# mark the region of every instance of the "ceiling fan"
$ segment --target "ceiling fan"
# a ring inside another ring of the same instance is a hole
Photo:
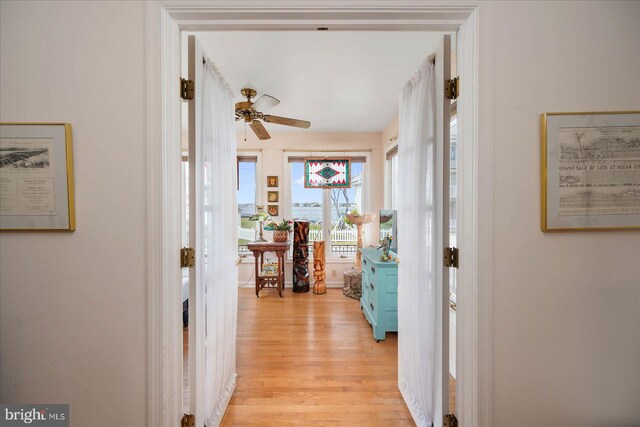
[[[236,121],[241,120],[248,124],[260,140],[266,140],[272,138],[260,121],[306,129],[310,127],[311,123],[307,121],[283,117],[264,114],[261,112],[280,104],[279,100],[269,95],[264,94],[254,102],[250,100],[255,97],[257,93],[254,89],[248,88],[241,89],[242,96],[247,97],[246,101],[235,103],[235,111]]]

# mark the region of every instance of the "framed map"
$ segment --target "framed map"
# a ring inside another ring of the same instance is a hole
[[[541,115],[541,230],[546,231],[640,229],[640,110],[619,112],[572,113],[545,113]]]
[[[304,158],[304,184],[305,188],[351,188],[351,158]]]
[[[0,128],[0,231],[75,231],[74,188],[71,125],[64,123],[1,123]]]

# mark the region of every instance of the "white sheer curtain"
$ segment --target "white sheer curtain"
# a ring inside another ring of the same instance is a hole
[[[204,184],[203,192],[204,212],[203,242],[206,252],[206,259],[204,271],[205,300],[204,393],[204,417],[206,426],[214,426],[220,423],[225,408],[235,387],[236,369],[237,278],[236,254],[237,250],[236,175],[236,146],[235,123],[233,112],[232,91],[214,65],[208,62],[204,65],[202,106],[203,110],[202,131],[203,140]]]
[[[436,256],[435,239],[436,224],[435,219],[434,159],[435,151],[435,72],[433,59],[429,57],[403,89],[400,98],[399,123],[398,180],[400,190],[397,196],[398,208],[399,262],[398,311],[398,351],[399,387],[417,425],[421,427],[433,425],[436,396],[434,396],[437,361],[435,337],[438,324],[436,313],[436,292],[438,285],[436,281],[435,260]]]

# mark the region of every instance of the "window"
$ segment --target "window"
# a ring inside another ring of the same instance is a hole
[[[257,198],[257,156],[238,156],[237,165],[237,180],[238,184],[237,197],[237,209],[239,217],[238,222],[238,253],[241,255],[250,253],[246,245],[255,240],[256,225],[255,221],[250,221],[248,218],[256,212]]]
[[[357,230],[355,225],[350,223],[346,217],[348,213],[355,211],[361,213],[365,212],[364,196],[365,192],[365,172],[366,158],[361,153],[358,157],[351,155],[351,188],[345,189],[314,189],[304,188],[304,161],[302,157],[289,157],[290,189],[290,214],[293,219],[302,219],[310,221],[309,245],[312,254],[312,242],[322,240],[326,242],[327,256],[350,258],[355,256],[357,245]]]
[[[387,190],[386,203],[388,209],[397,209],[397,203],[396,199],[397,195],[398,175],[398,145],[396,145],[387,152],[386,157]]]

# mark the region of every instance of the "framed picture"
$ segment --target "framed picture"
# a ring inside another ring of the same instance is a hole
[[[270,187],[278,187],[278,176],[267,176],[267,186]]]
[[[268,214],[272,217],[277,217],[279,214],[279,206],[277,205],[268,205]]]
[[[640,111],[625,111],[621,112],[550,113],[541,114],[541,228],[543,232],[589,230],[640,229]]]
[[[304,184],[305,188],[351,188],[351,158],[304,158]]]
[[[274,202],[278,202],[279,200],[279,192],[277,191],[268,191],[268,201],[269,203]]]
[[[75,221],[73,165],[71,124],[66,123],[1,123],[0,131],[0,231],[75,231]]]

